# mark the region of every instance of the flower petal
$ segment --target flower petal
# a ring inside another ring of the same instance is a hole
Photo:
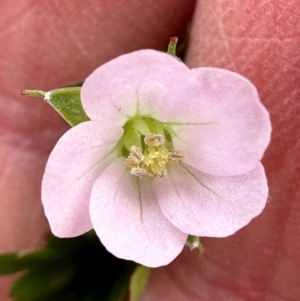
[[[186,165],[182,164],[175,167],[171,170],[170,175],[160,179],[155,179],[154,184],[155,192],[160,206],[164,215],[178,228],[185,233],[200,236],[225,237],[230,235],[249,223],[253,218],[260,214],[265,206],[268,195],[268,187],[263,166],[259,163],[255,169],[243,175],[225,177],[215,176],[203,173],[198,170]]]
[[[155,267],[168,264],[181,252],[188,237],[172,225],[163,215],[155,197],[152,185],[152,180],[147,177],[141,179],[131,175],[129,169],[124,165],[124,160],[121,158],[114,162],[106,169],[103,172],[94,184],[91,195],[90,213],[93,226],[101,241],[108,250],[116,256],[122,258],[135,261],[150,267]]]
[[[236,175],[245,173],[254,168],[261,159],[270,140],[271,127],[270,123],[269,114],[261,103],[255,87],[245,78],[235,73],[226,70],[214,68],[199,68],[191,70],[197,79],[198,86],[193,88],[194,92],[192,96],[192,88],[189,92],[190,99],[186,103],[186,107],[181,109],[181,117],[179,117],[179,124],[175,124],[171,127],[174,131],[173,140],[175,148],[183,150],[185,155],[185,162],[190,165],[206,173],[224,176]]]
[[[42,200],[47,218],[50,224],[51,230],[56,236],[63,237],[71,237],[81,235],[92,228],[89,215],[89,203],[90,193],[92,185],[103,169],[105,163],[110,162],[109,158],[104,159],[112,150],[116,142],[122,134],[122,129],[115,128],[115,125],[104,125],[97,121],[89,121],[72,128],[62,136],[54,148],[48,160],[45,171],[42,183]]]
[[[81,93],[83,106],[88,116],[92,119],[102,120],[104,122],[117,122],[122,126],[127,119],[125,117],[137,115],[149,115],[155,118],[165,120],[172,120],[178,110],[178,106],[172,105],[173,110],[172,114],[167,106],[173,99],[176,104],[178,102],[173,98],[177,96],[183,106],[182,97],[180,97],[185,86],[189,86],[188,82],[190,77],[194,82],[195,80],[187,66],[180,62],[169,54],[151,50],[142,50],[120,56],[96,69],[85,81],[82,87]]]

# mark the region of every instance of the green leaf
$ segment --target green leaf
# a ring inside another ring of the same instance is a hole
[[[68,87],[66,88],[62,88],[53,90],[46,92],[39,90],[26,90],[22,91],[23,95],[35,97],[43,97],[45,101],[51,105],[61,116],[69,125],[74,126],[83,122],[90,120],[86,114],[82,106],[80,97],[80,93],[81,87]]]
[[[48,270],[52,271],[54,266],[55,268],[56,266],[60,268],[64,266],[64,267],[69,268],[68,263],[69,261],[66,260],[66,254],[57,250],[46,248],[44,249],[38,250],[27,254],[20,257],[19,261],[22,265],[24,269],[46,271],[44,270]]]
[[[6,253],[1,255],[0,256],[0,275],[12,274],[22,269],[23,267],[19,260],[19,257],[17,253]]]
[[[141,295],[145,288],[148,282],[150,274],[150,268],[140,265],[135,269],[135,270],[131,277],[129,291],[130,289],[130,296],[129,301],[137,301]]]
[[[46,273],[43,273],[43,270],[41,268],[36,270],[31,270],[20,278],[13,284],[11,292],[14,297],[18,300],[27,301],[32,301],[36,300],[41,299],[45,296],[52,295],[57,292],[72,280],[76,269],[64,268],[66,267],[59,268],[52,265],[53,269],[48,268]]]

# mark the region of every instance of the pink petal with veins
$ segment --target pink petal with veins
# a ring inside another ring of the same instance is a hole
[[[246,173],[255,167],[261,159],[270,140],[271,126],[268,112],[261,103],[255,87],[245,78],[235,73],[226,70],[214,68],[198,68],[191,70],[197,79],[198,86],[193,88],[194,92],[192,96],[192,88],[188,93],[190,99],[186,102],[186,106],[182,109],[179,124],[175,124],[171,127],[175,133],[173,137],[174,147],[184,151],[186,163],[206,173],[224,176],[228,176]]]
[[[247,224],[255,217],[261,213],[266,204],[268,195],[268,188],[265,173],[262,165],[259,162],[255,169],[243,175],[224,177],[206,174],[187,165],[179,165],[172,169],[169,175],[161,179],[155,179],[154,183],[154,187],[158,202],[164,215],[172,224],[185,233],[200,236],[223,237],[229,236]]]
[[[44,207],[45,213],[47,217],[53,234],[60,237],[71,237],[80,235],[92,229],[89,214],[89,203],[91,189],[93,184],[102,171],[109,162],[109,158],[104,159],[111,151],[122,134],[122,128],[116,128],[114,124],[108,124],[104,125],[97,121],[88,121],[77,126],[71,129],[62,136],[52,151],[47,163],[42,183],[42,200]]]
[[[93,187],[91,195],[90,213],[93,226],[103,245],[112,253],[117,257],[136,261],[144,265],[151,267],[156,267],[167,264],[173,260],[183,249],[187,236],[172,225],[163,215],[157,202],[152,185],[152,179],[145,177],[141,179],[131,175],[122,158],[117,160],[108,166],[96,181]]]
[[[169,121],[173,120],[175,112],[178,112],[178,107],[174,107],[172,114],[170,114],[168,105],[175,101],[175,97],[182,94],[184,87],[190,87],[187,83],[191,73],[187,66],[168,54],[152,50],[142,50],[120,56],[96,69],[84,82],[81,93],[83,107],[90,118],[100,120],[103,122],[118,122],[121,126],[126,121],[128,117],[136,115],[150,115],[155,118]],[[179,97],[181,103],[183,97]]]

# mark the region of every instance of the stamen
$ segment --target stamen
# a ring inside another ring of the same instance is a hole
[[[144,157],[141,151],[137,146],[133,145],[130,149],[130,154],[134,156],[135,158],[141,162],[142,160],[143,162]]]
[[[147,134],[144,139],[145,144],[149,146],[159,146],[165,143],[165,137],[163,135],[157,134]]]
[[[126,163],[129,168],[134,168],[139,166],[140,164],[144,159],[144,157],[141,151],[138,147],[133,145],[130,149],[130,153],[126,160],[125,161],[125,165]]]
[[[132,168],[131,170],[131,174],[137,176],[141,178],[142,176],[146,175],[146,170],[144,168],[136,167],[137,168]]]
[[[168,159],[171,160],[183,160],[184,156],[183,151],[181,150],[177,150],[169,152],[169,154]]]

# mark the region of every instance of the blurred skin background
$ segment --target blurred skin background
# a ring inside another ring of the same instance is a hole
[[[300,0],[199,0],[123,1],[119,0],[57,1],[20,0],[16,3],[12,1],[2,0],[0,14],[0,174],[0,252],[34,248],[42,245],[48,227],[40,201],[40,187],[43,170],[48,156],[58,138],[69,128],[52,109],[41,100],[19,96],[20,91],[26,88],[49,90],[66,84],[81,81],[101,64],[121,54],[144,48],[151,48],[165,51],[170,36],[183,34],[189,21],[193,18],[186,60],[188,67],[214,66],[225,68],[240,73],[250,79],[257,87],[263,102],[270,112],[273,126],[273,138],[263,160],[269,181],[270,196],[264,212],[247,226],[231,237],[219,239],[210,238],[202,239],[207,251],[202,255],[186,250],[169,266],[152,270],[149,284],[141,299],[145,301],[209,301],[213,300],[232,301],[294,301],[299,300],[300,290],[300,114]],[[0,300],[7,300],[11,277],[0,277]]]

